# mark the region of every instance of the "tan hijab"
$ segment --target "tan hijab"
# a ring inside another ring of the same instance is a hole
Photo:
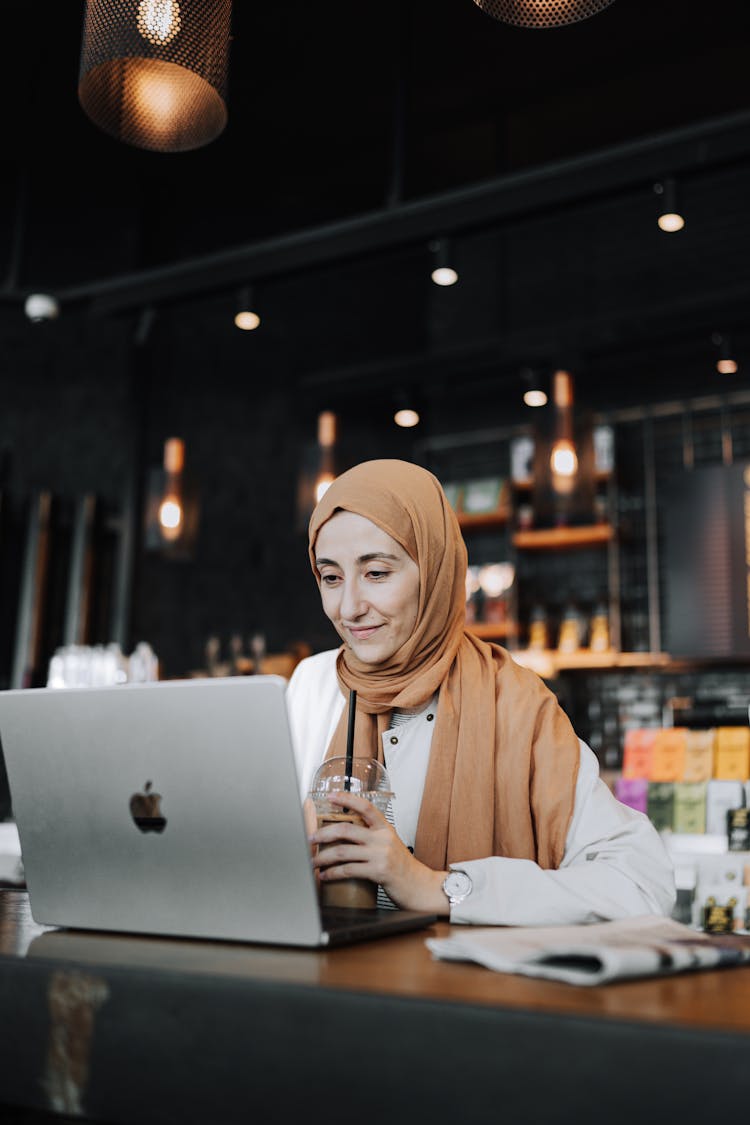
[[[381,733],[388,728],[392,708],[415,707],[439,691],[437,714],[413,854],[432,869],[443,870],[450,863],[495,855],[531,859],[548,869],[559,867],[573,810],[579,755],[579,742],[564,711],[537,675],[515,663],[501,646],[483,642],[465,630],[465,581],[467,556],[457,519],[436,477],[421,467],[397,459],[363,462],[337,478],[315,508],[309,524],[309,555],[316,578],[315,545],[319,529],[338,509],[353,512],[371,520],[401,545],[420,568],[420,590],[416,624],[410,639],[386,662],[375,667],[362,663],[345,643],[338,652],[337,673],[342,692],[357,691],[355,754],[383,759]],[[345,754],[347,718],[345,709],[326,756]]]

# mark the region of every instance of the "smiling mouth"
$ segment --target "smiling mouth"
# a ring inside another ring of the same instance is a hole
[[[354,639],[361,640],[367,639],[374,634],[382,626],[376,625],[363,627],[348,627],[348,632]]]

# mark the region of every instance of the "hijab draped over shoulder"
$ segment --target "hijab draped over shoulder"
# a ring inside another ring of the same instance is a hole
[[[315,543],[320,528],[336,511],[345,510],[367,518],[396,540],[417,564],[420,576],[417,618],[412,635],[390,659],[376,666],[362,663],[345,643],[337,656],[337,674],[343,693],[356,689],[355,754],[383,759],[381,733],[388,728],[391,709],[417,707],[439,692],[437,714],[413,854],[427,866],[441,871],[451,863],[495,855],[531,859],[547,870],[560,866],[574,803],[579,754],[578,738],[554,695],[535,673],[515,663],[501,646],[483,642],[465,629],[466,549],[456,517],[436,476],[421,467],[400,460],[375,460],[359,464],[336,478],[314,510],[309,526],[309,555],[316,578]],[[345,708],[326,755],[345,754],[347,717]]]

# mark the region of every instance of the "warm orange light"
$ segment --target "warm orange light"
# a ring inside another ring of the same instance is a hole
[[[246,331],[251,331],[256,329],[260,324],[260,318],[258,314],[249,310],[241,310],[236,315],[234,319],[235,325],[240,329]]]
[[[545,406],[548,400],[546,393],[544,391],[537,389],[528,389],[523,396],[523,401],[527,406],[535,408]]]
[[[318,443],[321,448],[330,448],[335,444],[336,438],[336,415],[330,411],[322,411],[318,416]]]
[[[554,474],[563,477],[571,477],[576,474],[578,467],[578,459],[573,443],[567,439],[560,439],[553,444],[550,460],[551,469]]]
[[[660,215],[657,220],[660,229],[665,232],[675,232],[681,230],[685,225],[685,221],[682,215],[676,212],[667,212]]]
[[[396,411],[394,415],[394,422],[399,426],[403,428],[410,428],[419,424],[420,416],[416,410],[408,408],[403,408]]]
[[[716,367],[719,374],[733,374],[737,372],[738,368],[738,364],[734,359],[728,358],[722,358],[717,361]]]
[[[183,511],[178,497],[174,494],[167,494],[161,502],[158,511],[158,518],[163,537],[168,540],[176,540],[180,535],[183,522]]]

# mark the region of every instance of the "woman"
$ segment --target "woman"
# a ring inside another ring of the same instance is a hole
[[[393,825],[366,800],[348,793],[339,800],[362,815],[364,826],[343,823],[320,828],[311,835],[312,844],[333,844],[314,856],[321,881],[357,876],[375,880],[397,906],[447,915],[452,922],[527,925],[591,922],[649,913],[669,914],[675,901],[673,871],[665,848],[647,817],[619,803],[599,777],[596,755],[578,738],[556,698],[535,673],[518,665],[501,646],[485,643],[464,629],[466,550],[456,518],[436,477],[408,461],[378,460],[359,464],[335,480],[313,512],[309,527],[309,554],[325,611],[343,641],[341,648],[309,657],[297,666],[288,686],[288,706],[303,795],[307,793],[313,773],[324,757],[345,754],[348,691],[357,690],[354,754],[378,757],[386,765],[394,792]]]

